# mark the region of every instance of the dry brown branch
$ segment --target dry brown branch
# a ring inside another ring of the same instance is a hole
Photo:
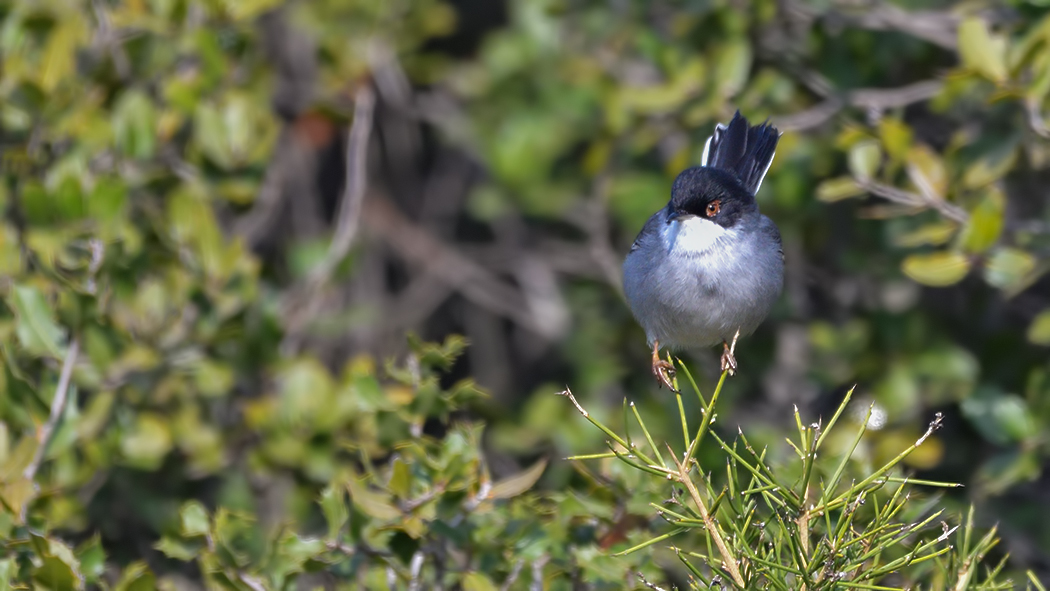
[[[319,312],[326,294],[325,287],[335,269],[348,253],[356,237],[360,223],[361,211],[367,185],[367,151],[371,136],[375,102],[374,90],[367,84],[361,86],[355,95],[354,117],[348,135],[346,154],[346,169],[344,189],[341,198],[333,237],[324,259],[315,267],[304,281],[292,288],[282,302],[282,308],[287,319],[287,335],[281,348],[287,353],[297,349],[301,341],[302,331]]]
[[[908,11],[890,3],[867,0],[843,0],[833,3],[831,10],[823,12],[803,1],[791,0],[784,3],[785,10],[805,19],[821,19],[830,27],[852,27],[869,30],[884,31],[899,31],[952,51],[957,49],[957,38],[956,31],[961,18],[949,11],[933,10]]]
[[[934,209],[947,218],[960,223],[966,223],[969,219],[969,214],[961,208],[942,199],[929,197],[919,194],[905,191],[892,186],[872,181],[859,182],[860,187],[874,195],[895,203],[925,209]]]
[[[295,149],[291,128],[284,126],[279,135],[273,155],[268,165],[258,193],[251,210],[236,220],[233,225],[233,233],[243,237],[246,244],[252,247],[258,246],[267,236],[283,205],[285,170],[288,149]]]
[[[28,480],[33,480],[38,469],[43,459],[48,445],[57,425],[65,411],[73,366],[76,362],[79,351],[79,340],[75,336],[70,343],[62,367],[58,384],[52,401],[48,420],[37,430],[37,446],[32,459],[23,472],[23,476]]]
[[[386,242],[397,254],[410,263],[420,266],[425,272],[445,283],[474,303],[494,313],[512,320],[518,324],[542,336],[546,336],[544,323],[538,322],[529,311],[527,303],[519,290],[495,276],[486,269],[458,252],[454,247],[444,243],[422,228],[405,217],[393,206],[382,198],[371,198],[366,201],[363,214],[369,232]]]
[[[785,131],[796,131],[813,128],[821,125],[829,120],[845,107],[850,106],[867,110],[880,112],[893,108],[901,107],[933,98],[942,89],[943,83],[936,80],[927,80],[895,88],[884,89],[874,88],[865,88],[848,91],[839,96],[823,94],[827,99],[811,108],[792,114],[777,118],[776,123],[779,128]],[[825,92],[824,86],[812,82],[806,85],[816,92],[819,88],[821,93]]]
[[[335,268],[348,252],[356,236],[359,225],[360,212],[367,184],[367,164],[366,160],[369,140],[371,136],[375,102],[375,96],[371,87],[366,84],[360,87],[355,96],[353,121],[349,130],[346,153],[346,177],[344,189],[340,203],[334,235],[325,258],[311,273],[310,282],[316,285],[327,281]]]

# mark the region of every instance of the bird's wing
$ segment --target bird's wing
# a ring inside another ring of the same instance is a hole
[[[667,209],[665,208],[659,210],[650,217],[637,236],[630,249],[630,252],[634,252],[643,246],[647,241],[659,239],[659,226],[666,218]]]
[[[775,223],[768,217],[764,215],[760,215],[760,231],[765,233],[774,240],[782,260],[784,255],[783,251],[781,235],[779,230]]]
[[[752,195],[756,194],[773,160],[781,132],[767,122],[756,126],[751,126],[738,110],[728,125],[718,124],[712,136],[707,140],[701,161],[701,165],[728,171],[737,176],[744,186]]]

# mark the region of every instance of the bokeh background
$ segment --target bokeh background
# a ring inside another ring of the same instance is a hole
[[[477,461],[497,480],[550,458],[536,493],[585,498],[592,483],[561,457],[603,450],[603,441],[557,393],[569,385],[587,409],[616,423],[625,396],[643,408],[653,431],[674,432],[675,398],[652,381],[645,338],[621,299],[621,259],[646,218],[666,202],[675,174],[696,163],[713,126],[739,110],[755,122],[768,119],[785,134],[757,201],[781,229],[787,268],[784,294],[767,322],[737,348],[742,370],[726,385],[719,422],[730,433],[740,424],[760,442],[782,442],[796,405],[809,420],[828,415],[854,384],[857,415],[876,405],[867,444],[872,458],[890,458],[917,438],[937,411],[946,424],[907,466],[916,475],[963,483],[940,501],[955,510],[975,503],[980,524],[998,527],[1012,566],[1050,573],[1050,359],[1050,7],[1045,0],[895,2],[879,0],[312,0],[0,1],[1,293],[0,457],[5,541],[21,539],[25,504],[54,542],[106,550],[95,580],[122,581],[130,564],[172,588],[200,589],[201,571],[176,562],[157,542],[179,526],[179,506],[189,499],[250,514],[264,531],[287,523],[306,531],[322,522],[313,502],[326,484],[361,463],[360,448],[388,458],[399,436],[446,438],[456,420],[487,425],[476,433]],[[471,377],[484,392],[452,414],[423,410],[403,424],[355,399],[354,375],[373,375],[376,397],[412,396],[382,376],[421,355],[408,334],[430,342],[461,334],[471,343],[436,384],[448,389]],[[596,531],[622,520],[623,504],[608,494],[589,508]],[[716,350],[682,353],[703,386],[717,379]],[[40,436],[47,424],[70,350],[71,387],[54,434]],[[24,555],[10,567],[59,589]],[[504,581],[517,562],[473,568]],[[546,550],[529,559],[526,571],[561,556]]]

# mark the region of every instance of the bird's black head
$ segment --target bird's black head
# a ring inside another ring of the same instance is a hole
[[[732,227],[746,214],[757,212],[758,207],[753,195],[746,190],[738,179],[731,172],[709,167],[694,167],[681,172],[676,179],[672,187],[670,206],[671,213],[675,216],[692,215],[708,219],[726,228]]]

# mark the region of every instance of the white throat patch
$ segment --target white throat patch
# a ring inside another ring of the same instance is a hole
[[[722,238],[728,233],[726,229],[712,221],[698,216],[688,216],[677,219],[666,226],[666,234],[668,251],[688,255],[702,254],[708,251]]]

